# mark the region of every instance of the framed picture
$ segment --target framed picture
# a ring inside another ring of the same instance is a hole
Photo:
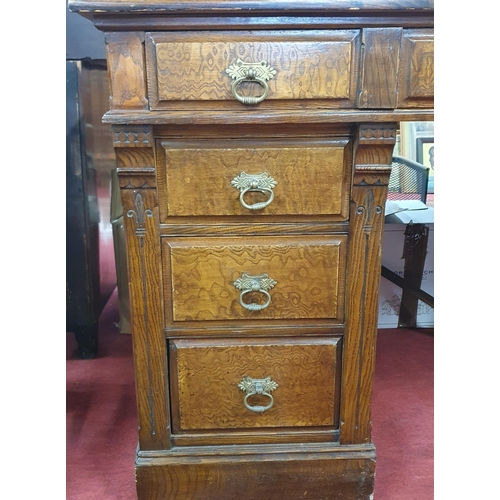
[[[434,137],[419,137],[415,140],[417,141],[416,148],[416,161],[429,168],[432,170],[434,169]]]
[[[434,137],[417,137],[416,142],[416,161],[429,169],[428,193],[434,193]]]
[[[421,139],[433,142],[434,132],[434,122],[430,121],[428,122],[401,122],[400,127],[400,156],[416,161],[417,161],[417,151],[419,143],[417,139]]]

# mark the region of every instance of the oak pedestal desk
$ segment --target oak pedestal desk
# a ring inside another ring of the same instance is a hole
[[[112,126],[126,230],[139,430],[136,470],[138,499],[204,500],[366,500],[374,497],[375,448],[371,438],[370,410],[381,264],[381,237],[390,165],[399,122],[433,120],[433,2],[421,0],[286,0],[136,0],[70,0],[70,9],[90,18],[105,33],[110,87],[110,109],[103,119]]]

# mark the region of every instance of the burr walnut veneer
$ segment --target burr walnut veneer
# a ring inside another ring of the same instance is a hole
[[[400,121],[433,120],[433,3],[425,0],[264,1],[260,0],[138,0],[70,0],[70,9],[90,18],[106,36],[111,105],[103,120],[112,126],[126,230],[139,427],[139,443],[136,461],[137,494],[140,499],[219,500],[371,499],[374,491],[375,449],[371,436],[370,407],[376,333],[384,208],[392,155]]]

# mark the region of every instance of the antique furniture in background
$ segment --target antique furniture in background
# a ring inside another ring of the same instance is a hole
[[[88,64],[78,60],[66,60],[66,73],[67,94],[66,103],[66,129],[67,133],[66,152],[66,331],[74,333],[77,344],[77,355],[83,359],[94,358],[98,351],[98,320],[101,310],[99,255],[99,217],[97,203],[95,173],[93,158],[88,154],[92,149],[90,143],[91,135],[86,131],[83,104],[89,92],[88,78],[89,74]]]
[[[137,494],[140,499],[338,499],[369,500],[374,492],[375,450],[371,435],[370,410],[381,261],[381,237],[393,149],[399,122],[433,120],[433,2],[421,0],[303,1],[213,0],[73,1],[69,8],[88,17],[105,33],[110,87],[110,110],[103,119],[112,125],[126,232],[140,441],[136,461]]]
[[[106,84],[106,100],[108,96],[107,83],[106,48],[103,34],[89,21],[68,11],[66,19],[66,126],[67,133],[66,152],[66,331],[74,333],[77,344],[77,355],[83,359],[94,358],[98,353],[98,319],[116,283],[110,283],[108,270],[101,265],[106,254],[103,245],[104,216],[101,205],[101,179],[106,178],[103,174],[103,164],[115,163],[113,149],[111,145],[111,126],[102,123],[102,81]]]

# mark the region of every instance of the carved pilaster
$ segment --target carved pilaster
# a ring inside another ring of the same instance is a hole
[[[355,160],[355,171],[351,196],[348,265],[349,282],[347,287],[346,306],[346,323],[344,339],[342,392],[341,399],[341,444],[369,443],[371,439],[370,405],[372,389],[372,377],[374,369],[378,308],[378,293],[381,271],[381,244],[384,221],[384,211],[393,149],[395,142],[395,127],[381,126],[373,126],[366,124],[359,127],[358,144]]]
[[[141,450],[169,449],[170,445],[167,380],[167,358],[162,305],[162,294],[159,222],[156,185],[156,173],[154,163],[154,142],[151,127],[145,126],[115,126],[113,130],[114,145],[118,166],[117,170],[124,214],[124,223],[127,236],[127,257],[133,345],[138,400],[139,442]]]
[[[136,369],[136,382],[138,398],[139,436],[140,448],[145,450],[170,448],[167,390],[167,360],[161,299],[162,291],[160,260],[160,241],[158,227],[159,221],[155,189],[121,189],[125,216],[124,223],[127,234],[127,249],[133,346]]]
[[[122,125],[120,126],[112,126],[113,140],[117,162],[117,171],[120,189],[143,189],[156,187],[156,174],[154,156],[154,140],[151,126],[137,125],[133,126]]]

